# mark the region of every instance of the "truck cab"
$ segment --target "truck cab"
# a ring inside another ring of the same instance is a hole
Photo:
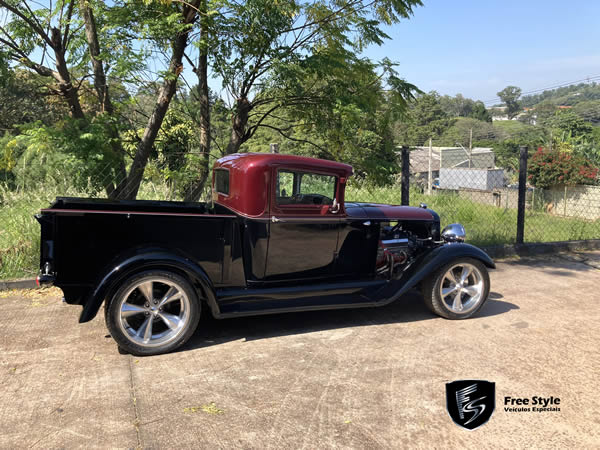
[[[243,247],[246,255],[245,266],[248,284],[287,282],[298,282],[321,279],[366,279],[376,276],[376,257],[383,228],[398,220],[418,222],[417,230],[424,236],[429,236],[432,230],[439,234],[439,219],[435,213],[421,208],[399,207],[371,204],[345,203],[345,191],[347,180],[352,174],[352,167],[343,163],[289,155],[271,154],[236,154],[217,160],[213,173],[213,199],[215,203],[245,218]]]

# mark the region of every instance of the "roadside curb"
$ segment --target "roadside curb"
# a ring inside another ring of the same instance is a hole
[[[593,240],[566,241],[542,243],[531,243],[507,245],[501,245],[485,247],[480,247],[491,257],[497,259],[519,256],[520,257],[534,256],[546,254],[550,254],[564,252],[571,252],[581,250],[595,250],[600,249],[600,238]]]
[[[0,281],[0,291],[10,290],[15,289],[33,289],[38,288],[35,279],[21,279],[23,280],[5,281]]]

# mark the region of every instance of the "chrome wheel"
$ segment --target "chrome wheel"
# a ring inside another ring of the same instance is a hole
[[[483,276],[479,268],[472,264],[466,263],[460,263],[450,267],[443,276],[439,288],[440,297],[444,306],[452,312],[458,315],[463,315],[468,313],[477,307],[483,298],[484,286]]]
[[[146,348],[165,346],[176,340],[186,331],[191,313],[191,307],[190,300],[183,287],[171,278],[151,276],[141,279],[131,286],[118,300],[116,312],[118,316],[118,324],[124,336],[133,343]]]

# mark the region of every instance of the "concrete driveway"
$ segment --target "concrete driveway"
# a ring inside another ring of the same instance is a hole
[[[383,309],[305,313],[218,321],[205,317],[192,341],[176,354],[142,358],[119,354],[100,317],[84,325],[77,324],[80,308],[61,304],[57,291],[42,295],[31,290],[0,295],[0,415],[2,448],[26,447],[215,448],[465,448],[484,447],[591,448],[600,446],[600,396],[599,392],[600,252],[501,262],[491,274],[493,294],[477,318],[452,322],[431,315],[416,292]],[[461,379],[481,379],[496,382],[496,409],[489,422],[473,432],[454,425],[446,411],[445,383]],[[560,412],[505,412],[504,396],[520,397],[560,397]]]

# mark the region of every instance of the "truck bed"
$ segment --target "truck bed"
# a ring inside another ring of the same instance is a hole
[[[115,200],[88,198],[66,197],[57,197],[48,210],[75,210],[98,211],[133,212],[162,213],[206,214],[214,213],[214,208],[210,208],[209,204],[202,202],[162,201],[144,200]]]
[[[229,264],[223,265],[230,257],[232,242],[239,233],[235,214],[221,206],[197,203],[158,201],[116,201],[96,199],[59,197],[50,207],[41,211],[41,215],[37,216],[42,228],[41,257],[41,268],[49,263],[49,270],[56,275],[55,285],[62,288],[67,302],[83,304],[93,289],[118,262],[141,253],[167,251],[202,267],[215,286],[232,284],[237,285],[243,282],[243,270],[237,270],[241,275],[237,277],[229,277]]]

